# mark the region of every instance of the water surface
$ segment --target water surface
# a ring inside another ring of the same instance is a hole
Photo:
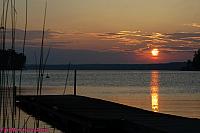
[[[78,95],[82,95],[112,101],[131,106],[153,111],[188,117],[196,118],[200,118],[200,72],[174,71],[77,71],[77,91]],[[43,94],[63,94],[66,79],[67,71],[62,71],[48,70],[44,76],[45,77],[48,72],[49,78],[44,78]],[[37,75],[35,71],[28,70],[23,72],[23,94],[36,94],[36,87]],[[69,74],[69,78],[67,81],[67,85],[66,94],[73,94],[73,84],[74,74],[71,70]]]

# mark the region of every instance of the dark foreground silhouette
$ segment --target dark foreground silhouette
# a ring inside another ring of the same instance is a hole
[[[18,97],[18,106],[23,110],[29,114],[35,117],[40,118],[40,120],[44,121],[57,128],[64,132],[77,133],[140,133],[200,133],[200,120],[198,119],[187,118],[148,111],[141,109],[107,101],[86,97],[81,96],[63,95],[53,95],[49,96],[48,95],[44,96],[22,96]]]
[[[3,69],[6,70],[10,70],[14,69],[16,70],[24,68],[26,60],[26,56],[24,54],[15,52],[16,51],[12,50],[8,49],[10,50],[0,50],[0,69],[3,70]]]

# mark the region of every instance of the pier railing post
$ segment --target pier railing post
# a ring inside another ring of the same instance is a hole
[[[76,80],[77,70],[75,68],[74,73],[74,94],[76,97]]]

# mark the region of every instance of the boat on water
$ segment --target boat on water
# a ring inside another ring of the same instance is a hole
[[[49,74],[47,74],[46,77],[47,79],[50,78]]]

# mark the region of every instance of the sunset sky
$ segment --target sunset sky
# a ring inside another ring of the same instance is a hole
[[[69,61],[73,63],[159,63],[166,62],[185,61],[192,58],[194,51],[200,47],[200,0],[48,0],[47,19],[45,42],[46,47],[51,47],[51,53],[48,64],[64,64]],[[26,52],[28,57],[28,63],[34,63],[33,58],[34,53],[38,51],[38,48],[41,43],[41,32],[44,12],[45,0],[28,0],[28,10],[29,14],[28,23],[28,31]],[[18,49],[20,50],[23,37],[23,31],[25,20],[25,0],[17,0],[17,40],[16,38]],[[151,56],[151,50],[155,48],[159,50],[159,56],[155,57]],[[2,8],[2,1],[0,4]]]

